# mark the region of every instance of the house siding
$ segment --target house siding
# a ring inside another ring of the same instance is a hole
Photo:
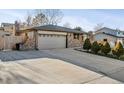
[[[115,43],[117,40],[117,38],[113,36],[111,36],[104,34],[101,33],[99,34],[94,35],[94,41],[102,42],[104,40],[102,39],[107,39],[107,40],[112,48],[113,46],[114,48]]]

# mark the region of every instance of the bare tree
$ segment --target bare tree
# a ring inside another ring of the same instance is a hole
[[[94,28],[95,32],[96,31],[102,28],[104,24],[102,23],[98,23]]]
[[[31,23],[32,21],[32,17],[30,16],[28,16],[26,20],[27,26],[29,26],[33,23]]]
[[[45,24],[46,24],[46,18],[44,14],[42,13],[37,13],[37,15],[33,18],[32,23],[33,26],[39,26]]]
[[[26,20],[25,25],[27,26],[31,26],[32,24],[32,17],[30,13],[28,11],[26,17],[26,18],[25,22]]]
[[[63,12],[62,14],[61,10],[57,9],[40,9],[36,10],[37,15],[38,14],[42,14],[41,13],[45,15],[45,24],[57,25],[57,24],[61,22],[61,20],[63,17]]]

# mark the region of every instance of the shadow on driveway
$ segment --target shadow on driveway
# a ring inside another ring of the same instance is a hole
[[[30,59],[43,58],[56,58],[58,57],[53,56],[42,51],[37,51],[35,50],[31,51],[33,50],[29,51],[0,51],[0,60],[5,62],[6,61],[14,61],[19,60]]]

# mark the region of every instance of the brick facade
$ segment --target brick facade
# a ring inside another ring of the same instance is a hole
[[[23,33],[21,34],[23,37],[24,38],[20,48],[22,50],[30,50],[35,49],[35,38],[33,30],[32,32]]]
[[[35,35],[35,31],[31,31],[31,32],[21,33],[23,34],[20,34],[24,36],[24,40],[21,46],[21,50],[28,50],[35,49],[36,48],[38,44],[37,43],[38,35],[39,34]],[[76,34],[74,37],[74,33],[67,33],[67,39],[66,37],[67,41],[66,40],[67,44],[67,48],[80,47],[84,46],[83,45],[83,35],[81,34]],[[58,32],[57,32],[58,34],[60,33]],[[80,36],[75,36],[78,35]],[[27,33],[27,37],[26,34]]]
[[[83,35],[79,34],[79,38],[75,36],[75,39],[74,37],[74,33],[68,33],[67,38],[67,47],[71,48],[72,47],[82,47],[83,45]],[[77,35],[78,35],[78,34],[77,33]]]

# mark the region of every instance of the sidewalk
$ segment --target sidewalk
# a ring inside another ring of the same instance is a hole
[[[88,83],[95,84],[93,83],[100,84],[106,83],[111,84],[118,84],[122,83],[118,81],[105,76],[83,68],[77,66],[63,61],[62,60],[46,58],[40,58],[36,59],[24,60],[8,62],[0,63],[0,83],[31,83],[36,84],[34,83],[53,84],[86,84]]]

